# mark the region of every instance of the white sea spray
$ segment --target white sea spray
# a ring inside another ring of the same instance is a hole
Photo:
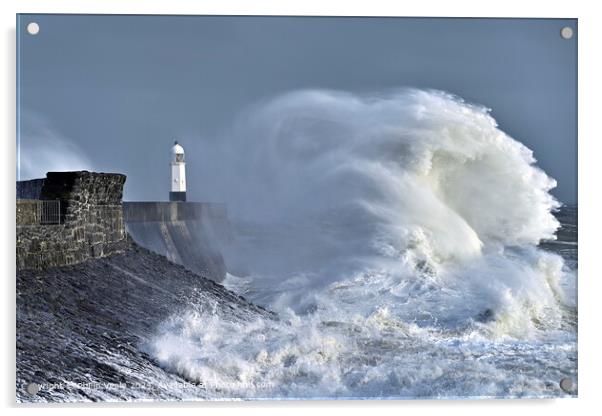
[[[556,183],[537,167],[532,151],[500,130],[487,108],[467,103],[445,92],[412,90],[361,96],[341,92],[314,90],[289,93],[251,109],[221,141],[203,152],[203,163],[212,175],[197,180],[211,199],[227,201],[236,229],[235,241],[226,253],[231,273],[224,285],[279,314],[280,320],[236,321],[193,306],[160,325],[156,336],[146,347],[161,365],[186,377],[213,386],[221,397],[407,397],[535,395],[554,390],[550,383],[574,368],[574,325],[566,330],[567,311],[575,308],[574,293],[562,289],[573,276],[559,256],[536,248],[541,239],[552,239],[559,224],[551,212],[560,205],[549,193]],[[541,363],[556,363],[554,368],[542,378]]]

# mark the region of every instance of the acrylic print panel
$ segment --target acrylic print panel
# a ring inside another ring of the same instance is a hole
[[[388,399],[568,397],[577,396],[577,239],[576,80],[577,20],[565,19],[504,19],[43,15],[18,15],[17,290],[16,400],[25,402],[260,399]]]

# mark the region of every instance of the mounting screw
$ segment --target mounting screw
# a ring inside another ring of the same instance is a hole
[[[566,392],[569,393],[573,391],[574,387],[572,378],[566,377],[561,379],[559,384],[561,389]]]
[[[40,391],[40,386],[36,383],[30,383],[26,386],[26,390],[29,395],[34,396]]]
[[[561,29],[560,34],[563,39],[571,39],[573,36],[573,30],[571,27],[567,26],[566,26]]]
[[[37,22],[32,22],[27,25],[27,32],[31,35],[37,35],[39,32],[40,28]]]

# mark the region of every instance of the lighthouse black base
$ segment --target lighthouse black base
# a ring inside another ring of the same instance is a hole
[[[183,192],[170,192],[169,195],[169,200],[173,202],[186,202],[186,193],[185,191]]]

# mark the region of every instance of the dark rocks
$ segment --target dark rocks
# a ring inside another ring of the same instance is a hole
[[[487,308],[476,316],[475,320],[482,323],[486,323],[490,322],[495,321],[495,313],[492,309],[488,308]]]

